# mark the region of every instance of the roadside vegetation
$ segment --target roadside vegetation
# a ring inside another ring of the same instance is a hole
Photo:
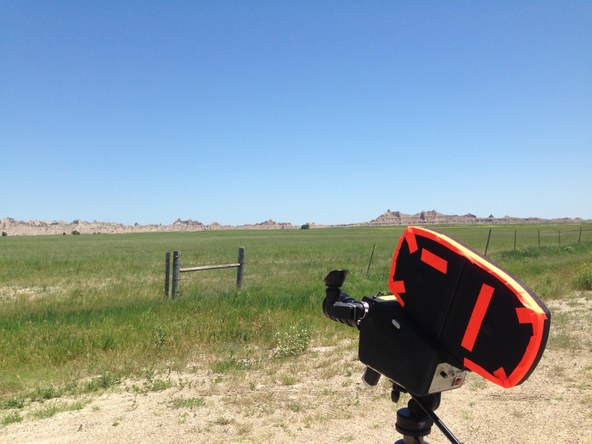
[[[351,270],[343,290],[357,297],[385,290],[391,258],[404,227],[254,231],[227,231],[184,233],[23,237],[0,238],[0,411],[3,426],[23,419],[20,410],[34,402],[81,396],[108,389],[126,381],[129,391],[157,391],[170,387],[171,381],[156,376],[163,372],[185,368],[193,360],[207,361],[212,371],[220,373],[243,372],[300,354],[311,345],[332,345],[341,338],[357,338],[357,333],[322,317],[321,302],[324,295],[323,277],[332,269],[342,268]],[[570,304],[582,298],[592,298],[592,234],[588,225],[582,237],[576,227],[520,225],[494,228],[488,256],[528,285],[543,301]],[[164,298],[164,252],[179,249],[184,267],[234,262],[239,245],[246,247],[246,270],[242,289],[235,289],[235,271],[222,270],[182,274],[180,297],[173,300]],[[592,351],[592,343],[572,332],[569,321],[562,315],[552,319],[549,347],[569,347],[575,351]],[[490,227],[444,227],[433,227],[483,253]],[[36,417],[48,417],[57,412],[82,408],[84,401],[55,403],[35,412]],[[199,407],[203,399],[177,400],[175,407]],[[295,383],[297,374],[281,380],[286,386]],[[522,248],[514,248],[515,239],[528,239]],[[539,247],[541,229],[551,233]],[[582,312],[587,326],[592,322],[592,314]],[[571,234],[558,241],[560,229]]]

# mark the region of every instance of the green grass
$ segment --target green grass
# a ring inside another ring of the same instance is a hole
[[[83,409],[86,403],[78,401],[70,403],[56,403],[51,405],[43,406],[32,412],[31,415],[35,418],[40,419],[49,418],[54,416],[59,413],[69,411],[75,411]]]
[[[575,280],[576,288],[587,291],[592,291],[592,263],[588,262],[580,265],[576,268],[575,273]]]
[[[12,412],[0,418],[0,425],[5,426],[9,425],[9,424],[21,422],[23,419],[22,415],[17,412]]]
[[[123,379],[166,368],[181,368],[196,355],[212,356],[211,367],[221,373],[247,368],[254,354],[284,356],[298,354],[312,341],[329,343],[341,336],[357,336],[355,331],[329,321],[321,314],[321,302],[324,295],[323,277],[332,269],[343,268],[351,270],[344,289],[355,298],[385,290],[392,255],[404,227],[256,231],[221,231],[213,232],[25,237],[4,237],[0,239],[0,405],[7,409],[32,401],[106,389]],[[592,244],[587,225],[580,244],[575,226],[495,226],[489,249],[490,257],[527,284],[544,300],[561,298],[577,289],[589,290]],[[236,290],[234,269],[182,274],[180,297],[174,301],[163,298],[164,256],[166,251],[180,250],[183,267],[235,262],[239,246],[246,247],[246,266],[243,288]],[[490,227],[435,227],[482,253]],[[561,245],[528,245],[513,251],[514,233],[518,239],[537,239],[537,230],[565,234]],[[376,248],[368,274],[368,261],[374,244]],[[157,384],[152,390],[168,388]]]
[[[187,398],[189,399],[182,398],[178,398],[171,401],[171,406],[176,409],[191,409],[203,406],[205,403],[205,399],[202,397],[195,397],[193,398]]]

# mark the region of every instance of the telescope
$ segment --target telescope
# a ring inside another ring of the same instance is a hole
[[[525,382],[542,357],[549,333],[551,313],[537,296],[515,277],[481,255],[444,234],[420,227],[407,227],[399,241],[394,254],[388,279],[389,295],[365,296],[360,302],[341,291],[347,275],[347,270],[333,270],[325,277],[326,293],[323,303],[323,312],[329,318],[359,330],[358,359],[367,366],[363,376],[364,383],[374,387],[382,375],[392,382],[391,398],[396,404],[402,391],[410,394],[408,406],[397,411],[396,430],[404,436],[394,444],[428,444],[424,440],[434,423],[451,443],[461,443],[435,413],[441,401],[441,393],[461,387],[469,371],[505,388],[510,388]]]

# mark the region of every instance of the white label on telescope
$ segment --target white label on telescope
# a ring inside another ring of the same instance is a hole
[[[460,387],[463,383],[467,372],[459,369],[447,363],[440,363],[436,368],[428,393],[435,393],[453,389]]]

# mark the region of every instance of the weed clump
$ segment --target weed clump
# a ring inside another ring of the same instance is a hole
[[[278,333],[276,336],[276,347],[273,352],[273,357],[281,358],[298,355],[306,350],[310,343],[311,335],[309,327],[302,321],[297,324],[290,327],[287,331]]]
[[[575,279],[575,285],[577,289],[582,290],[592,291],[592,264],[586,264],[581,266],[576,270]]]
[[[25,402],[23,398],[19,398],[19,397],[14,396],[3,400],[0,400],[0,410],[19,409],[23,408],[25,404]]]
[[[21,422],[24,418],[17,412],[13,412],[3,417],[0,421],[0,425],[5,426],[9,425],[9,424]]]
[[[178,409],[184,408],[187,409],[191,409],[195,408],[200,407],[205,404],[205,398],[201,397],[188,398],[190,399],[180,398],[174,399],[170,404],[173,408]]]

